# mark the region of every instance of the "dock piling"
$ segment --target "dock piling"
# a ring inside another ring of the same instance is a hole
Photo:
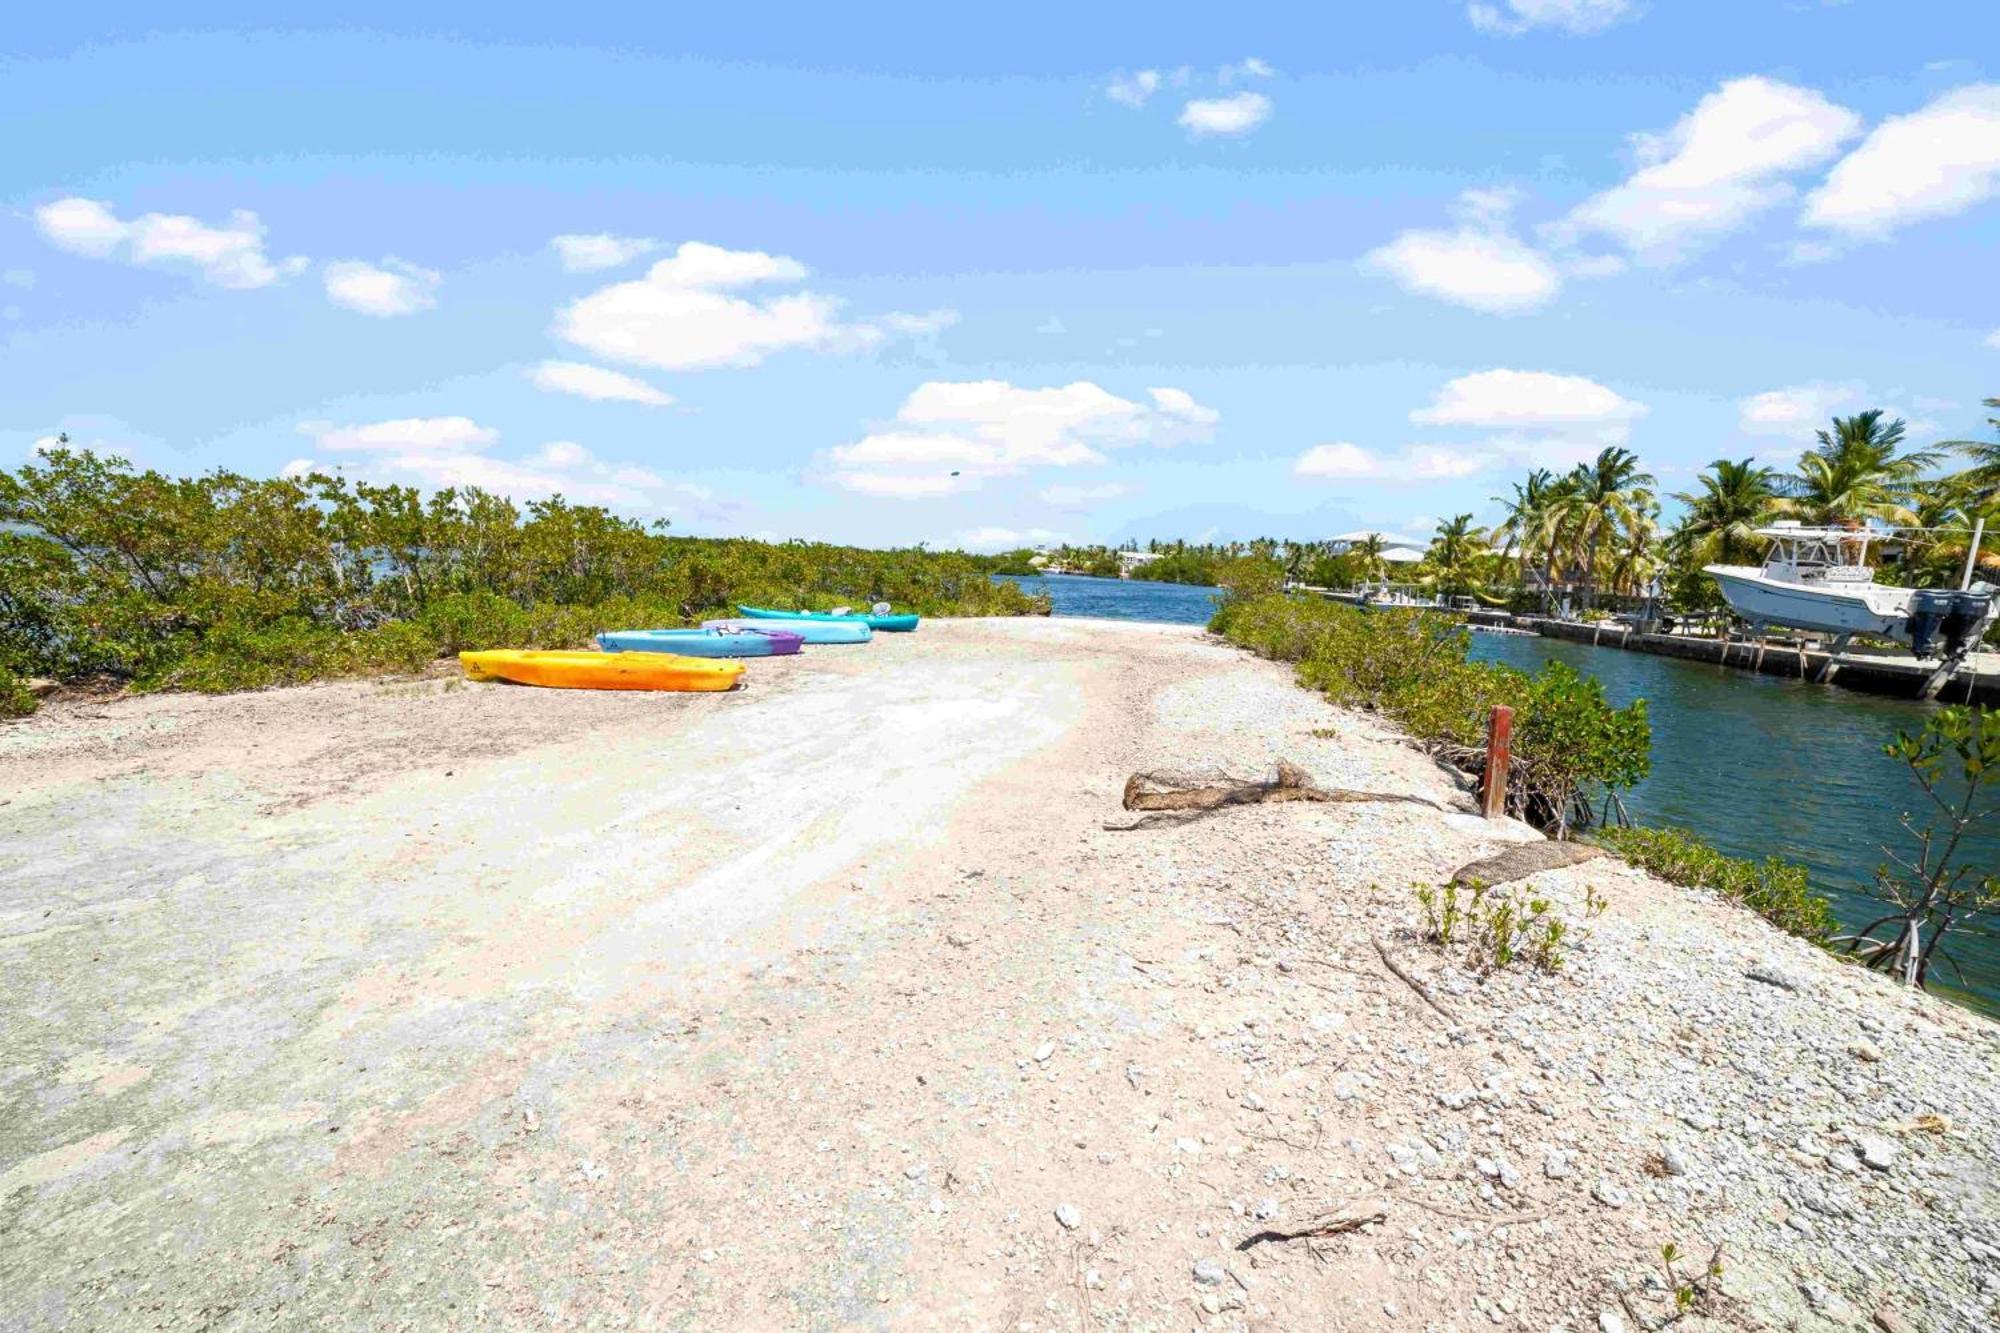
[[[1496,705],[1490,711],[1485,768],[1482,785],[1482,814],[1488,820],[1505,817],[1507,775],[1511,757],[1511,729],[1514,710],[1504,705]]]

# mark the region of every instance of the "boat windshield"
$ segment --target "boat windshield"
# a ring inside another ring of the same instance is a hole
[[[1780,524],[1758,530],[1758,534],[1773,540],[1765,562],[1766,571],[1774,575],[1810,581],[1869,581],[1873,574],[1867,560],[1867,547],[1880,535],[1871,531],[1829,527],[1810,528],[1796,525]]]

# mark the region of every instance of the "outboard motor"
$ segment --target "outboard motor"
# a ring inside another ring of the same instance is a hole
[[[1932,649],[1944,620],[1954,611],[1958,593],[1949,590],[1921,589],[1912,593],[1906,625],[1913,654],[1920,660],[1933,657]]]
[[[1976,638],[1992,612],[1992,593],[1966,591],[1953,594],[1950,608],[1942,618],[1939,628],[1944,640],[1946,657],[1955,659],[1970,647],[1976,646]]]

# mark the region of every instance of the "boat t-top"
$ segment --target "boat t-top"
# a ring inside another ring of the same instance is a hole
[[[1773,543],[1762,566],[1706,565],[1735,612],[1760,630],[1772,624],[1836,635],[1839,649],[1855,634],[1877,635],[1904,643],[1920,659],[1937,657],[1953,662],[1975,647],[2000,610],[1993,586],[1976,582],[1964,590],[1903,588],[1875,583],[1868,559],[1869,544],[1893,538],[1893,534],[1863,527],[1811,526],[1780,520],[1755,532]]]

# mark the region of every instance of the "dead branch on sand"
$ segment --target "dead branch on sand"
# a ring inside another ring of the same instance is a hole
[[[1289,802],[1340,803],[1404,802],[1439,808],[1434,802],[1411,795],[1319,788],[1304,770],[1286,761],[1278,761],[1275,780],[1254,781],[1226,778],[1202,778],[1162,772],[1133,773],[1125,785],[1122,804],[1125,809],[1181,816],[1167,819],[1143,819],[1123,824],[1108,822],[1103,826],[1110,831],[1129,831],[1161,824],[1184,823],[1215,811],[1237,806]]]
[[[1434,1010],[1454,1024],[1460,1021],[1454,1013],[1440,1002],[1426,985],[1402,968],[1379,939],[1374,939],[1374,947],[1388,970],[1407,985]]]
[[[1376,1211],[1371,1213],[1343,1214],[1326,1214],[1311,1220],[1300,1227],[1288,1230],[1270,1229],[1257,1232],[1247,1237],[1235,1247],[1239,1252],[1245,1252],[1260,1244],[1325,1237],[1355,1231],[1369,1224],[1380,1223],[1386,1221],[1386,1212]]]

